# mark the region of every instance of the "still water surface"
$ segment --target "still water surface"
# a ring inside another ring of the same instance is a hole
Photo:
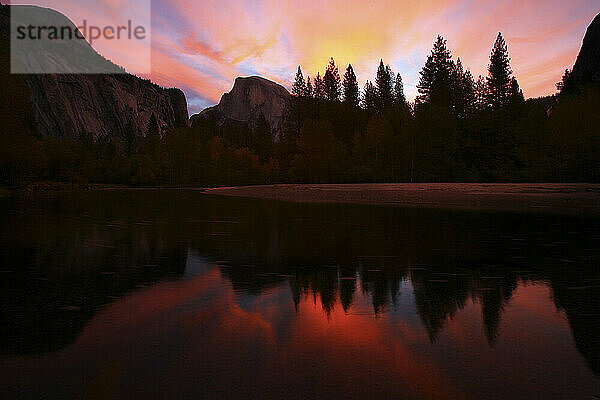
[[[296,204],[208,196],[196,191],[159,191],[117,191],[21,196],[0,202],[0,340],[0,397],[10,399],[238,398],[242,399],[383,398],[422,399],[595,399],[600,390],[600,220],[556,215],[410,209],[377,206]]]

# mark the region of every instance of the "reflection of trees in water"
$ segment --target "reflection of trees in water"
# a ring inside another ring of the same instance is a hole
[[[467,273],[430,273],[426,271],[412,271],[411,280],[413,284],[417,309],[429,334],[431,342],[435,342],[446,321],[455,317],[456,313],[464,308],[469,300],[481,304],[482,317],[488,341],[492,346],[497,336],[502,312],[505,304],[509,302],[518,283],[518,278],[517,274],[501,270],[487,271],[483,268],[479,270],[472,270]]]
[[[573,289],[561,294],[556,288],[565,288],[565,274],[578,281],[573,286],[584,284],[597,269],[598,251],[590,255],[584,249],[593,247],[590,242],[599,228],[592,222],[574,218],[537,215],[486,214],[346,206],[299,206],[280,204],[264,210],[249,225],[256,227],[258,223],[269,227],[251,232],[252,241],[241,240],[236,244],[251,243],[244,253],[237,247],[230,267],[222,267],[223,274],[237,287],[242,281],[257,293],[288,280],[297,306],[304,296],[319,297],[324,311],[329,312],[339,303],[345,312],[351,311],[357,291],[361,290],[372,302],[374,315],[378,315],[397,305],[402,281],[409,278],[413,287],[417,310],[432,342],[436,341],[447,320],[452,318],[471,301],[480,304],[485,335],[490,345],[495,343],[505,307],[510,301],[520,281],[551,282],[557,306],[565,309],[580,349],[593,366],[600,353],[598,337],[598,302],[600,290],[589,290],[582,295]],[[258,266],[253,272],[272,273],[269,279],[240,276],[235,262],[250,262]],[[569,306],[563,298],[576,302],[576,306]],[[576,264],[564,264],[565,259],[574,259]],[[582,273],[578,277],[570,272],[575,268]],[[266,244],[277,242],[276,248]],[[268,238],[261,232],[269,232]]]
[[[375,317],[395,308],[402,297],[402,283],[409,279],[413,287],[416,308],[432,342],[436,341],[446,322],[472,301],[480,304],[487,338],[491,346],[497,337],[504,307],[510,300],[520,280],[550,281],[557,306],[565,310],[579,349],[598,373],[600,285],[598,266],[598,245],[590,242],[599,229],[593,221],[555,217],[338,205],[300,205],[207,197],[195,192],[143,192],[91,193],[46,200],[40,199],[13,204],[12,212],[0,216],[0,255],[10,278],[2,280],[2,352],[34,352],[58,349],[71,341],[98,309],[138,285],[182,274],[188,249],[212,261],[221,260],[220,269],[235,291],[258,296],[267,289],[288,284],[296,306],[305,298],[317,298],[328,314],[338,307],[349,313],[361,292],[370,299]],[[563,258],[576,262],[564,264]]]
[[[411,280],[413,284],[415,299],[417,310],[429,335],[431,341],[435,342],[447,319],[455,316],[457,311],[464,308],[471,292],[473,288],[473,280],[467,276],[459,276],[453,277],[437,274],[434,276],[430,273],[426,271],[413,271],[411,275]]]
[[[239,287],[238,279],[243,279],[246,286],[253,286],[252,292],[257,293],[280,284],[288,279],[296,309],[304,298],[315,299],[319,298],[324,311],[330,314],[338,302],[345,312],[351,312],[355,295],[358,290],[371,300],[375,317],[391,308],[395,308],[401,295],[401,283],[405,280],[410,279],[414,294],[417,312],[420,316],[432,342],[436,342],[447,320],[451,319],[471,301],[481,304],[482,316],[486,336],[491,346],[497,336],[502,312],[505,306],[510,300],[519,280],[526,278],[510,272],[494,271],[498,276],[486,276],[486,270],[463,270],[444,273],[421,269],[412,270],[390,266],[371,267],[367,269],[359,264],[353,272],[346,270],[330,267],[286,271],[285,277],[273,276],[269,282],[259,273],[256,281],[247,275],[242,278],[238,273],[239,269],[233,266],[221,267],[222,272],[234,283],[234,287]]]
[[[563,310],[568,318],[575,341],[579,351],[584,356],[595,373],[600,375],[600,270],[596,262],[595,267],[588,270],[580,270],[567,274],[562,280],[552,279],[552,284],[554,300],[558,308]]]
[[[410,269],[380,266],[380,270],[367,271],[359,266],[352,273],[346,268],[325,268],[286,270],[286,277],[275,276],[269,281],[254,281],[248,276],[244,277],[245,284],[254,287],[253,292],[258,293],[288,280],[297,309],[304,298],[320,299],[323,310],[328,314],[339,304],[345,312],[351,312],[356,293],[360,289],[364,295],[371,299],[375,316],[394,306],[401,295],[400,286],[403,279],[410,279],[414,293],[416,308],[432,343],[436,342],[447,321],[454,318],[470,301],[480,304],[485,335],[491,347],[500,334],[499,327],[505,307],[510,301],[520,282],[547,282],[547,278],[539,272],[517,272],[513,269],[501,268],[490,269],[484,266],[461,269],[443,273],[434,268],[408,270]],[[596,373],[600,373],[599,363],[600,355],[600,291],[598,286],[589,287],[590,277],[571,281],[572,287],[566,287],[562,277],[558,276],[550,282],[554,292],[554,300],[558,308],[564,309],[570,323],[578,349]],[[222,273],[234,282],[239,278],[236,267],[222,267]],[[580,286],[587,281],[587,287]]]

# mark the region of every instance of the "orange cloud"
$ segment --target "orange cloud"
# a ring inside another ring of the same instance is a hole
[[[192,53],[202,55],[214,61],[221,62],[225,62],[222,56],[223,53],[215,50],[206,44],[200,41],[196,40],[194,36],[191,34],[186,36],[182,41],[184,48]]]

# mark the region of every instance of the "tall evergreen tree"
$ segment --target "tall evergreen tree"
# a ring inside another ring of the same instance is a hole
[[[417,104],[425,104],[431,102],[432,92],[448,83],[453,64],[451,54],[446,44],[446,40],[439,34],[433,47],[432,51],[420,73],[421,77],[417,86],[419,94],[416,100]]]
[[[523,93],[515,77],[512,77],[510,85],[509,95],[510,103],[521,103],[525,101]]]
[[[160,135],[158,122],[154,113],[150,117],[147,127],[146,135],[144,139],[142,139],[143,149],[145,153],[154,157],[156,156],[156,153],[160,145]]]
[[[406,98],[404,92],[404,88],[402,78],[400,73],[397,73],[396,78],[394,84],[394,103],[397,105],[406,103]]]
[[[363,108],[369,111],[374,111],[376,107],[377,97],[377,91],[375,87],[371,82],[367,80],[364,87],[363,92],[363,99],[362,97]]]
[[[292,95],[296,96],[297,97],[304,97],[306,94],[307,90],[306,83],[304,79],[302,71],[300,66],[298,66],[298,68],[294,83],[292,87]]]
[[[319,73],[317,73],[317,75],[314,80],[314,89],[313,87],[314,98],[319,99],[325,99],[325,92],[324,88],[323,79],[321,78]]]
[[[458,90],[459,92],[462,88],[462,81],[464,77],[465,71],[461,61],[460,57],[459,57],[454,65],[454,67],[451,72],[452,77],[451,81],[453,85],[454,85],[453,90]]]
[[[325,95],[325,98],[330,101],[338,101],[340,97],[341,91],[341,81],[338,68],[335,64],[334,58],[331,58],[323,79],[323,83]]]
[[[569,69],[566,69],[562,77],[561,81],[556,84],[556,87],[560,95],[570,94],[574,92],[575,92],[575,86],[573,83],[571,72]]]
[[[474,87],[475,103],[475,108],[478,110],[484,110],[487,106],[487,87],[485,79],[483,76],[479,75]]]
[[[454,115],[460,118],[465,117],[470,111],[474,109],[475,99],[475,82],[469,70],[465,71],[460,58],[458,58],[451,75],[452,77],[451,82],[452,94],[451,92],[452,106],[452,110]]]
[[[159,136],[159,128],[158,123],[156,117],[154,113],[152,113],[147,126],[146,137],[155,137]]]
[[[355,107],[359,106],[359,87],[356,76],[351,65],[349,64],[344,75],[343,82],[344,96],[344,100],[345,104]]]
[[[509,103],[510,99],[512,76],[512,71],[510,67],[510,60],[506,43],[500,32],[495,42],[490,58],[490,63],[488,67],[487,86],[487,102],[489,106],[495,109],[503,106]]]
[[[393,81],[394,77],[390,67],[384,65],[383,60],[381,60],[378,68],[375,82],[377,91],[377,104],[376,104],[378,111],[383,112],[389,109],[393,104],[394,95],[393,92]]]
[[[313,86],[311,82],[310,76],[308,76],[307,79],[306,86],[306,90],[305,97],[311,98],[312,96],[313,98]]]
[[[464,73],[461,81],[462,85],[462,91],[463,101],[466,113],[472,113],[476,108],[477,97],[476,88],[476,83],[471,72],[467,69]]]

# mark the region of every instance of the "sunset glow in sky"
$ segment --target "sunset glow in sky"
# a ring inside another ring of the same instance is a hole
[[[230,90],[236,76],[259,75],[276,81],[289,88],[298,65],[310,76],[323,71],[330,57],[334,57],[342,73],[348,63],[353,65],[361,86],[366,79],[373,79],[380,58],[403,76],[407,98],[414,99],[420,70],[438,33],[445,37],[455,58],[459,56],[475,77],[486,72],[491,47],[498,32],[502,32],[507,42],[514,71],[527,98],[555,93],[555,85],[566,68],[572,67],[578,53],[586,28],[600,9],[598,0],[508,0],[502,1],[480,0],[420,0],[416,1],[380,0],[324,0],[318,1],[252,0],[152,0],[152,79],[161,85],[181,87],[187,95],[190,111],[194,112],[218,102],[222,94]],[[104,7],[119,8],[125,0],[98,0]],[[49,0],[34,3],[53,3]]]

